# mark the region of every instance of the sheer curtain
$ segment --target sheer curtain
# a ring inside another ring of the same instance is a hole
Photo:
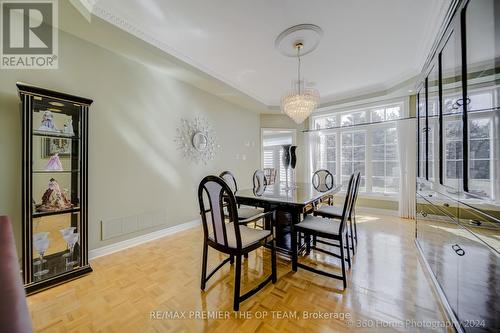
[[[310,132],[305,134],[305,146],[309,148],[308,156],[309,158],[306,178],[306,182],[310,181],[313,173],[321,166],[318,165],[320,150],[320,135],[316,132]]]
[[[398,152],[400,167],[400,184],[399,207],[399,216],[403,218],[407,218],[411,219],[415,218],[416,214],[415,203],[416,205],[416,145],[416,119],[405,119],[397,122]]]

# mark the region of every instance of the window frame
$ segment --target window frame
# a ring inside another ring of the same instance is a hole
[[[315,113],[309,119],[309,128],[319,132],[321,134],[336,133],[336,173],[335,180],[337,184],[341,184],[341,167],[341,138],[343,133],[350,132],[365,131],[365,139],[365,191],[360,191],[359,196],[381,200],[397,201],[399,197],[399,192],[372,192],[372,159],[373,133],[381,128],[397,128],[397,119],[371,122],[372,116],[372,111],[383,108],[386,109],[395,106],[400,106],[400,119],[408,118],[409,114],[409,98],[396,98],[398,99],[384,100],[355,105],[350,107],[337,107],[325,109]],[[321,118],[335,116],[335,122],[339,125],[342,116],[347,114],[365,111],[367,123],[355,125],[339,126],[329,129],[315,129],[316,121]],[[312,176],[312,163],[308,163],[308,174]],[[307,148],[310,162],[312,158],[310,146],[310,142]],[[397,158],[399,168],[399,157]]]

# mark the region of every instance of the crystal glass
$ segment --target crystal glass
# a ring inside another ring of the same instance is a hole
[[[38,233],[35,233],[33,236],[33,242],[43,239],[47,239],[49,235],[49,232],[42,232]],[[45,263],[46,261],[46,259],[43,259],[43,261],[40,261],[40,259],[38,259],[33,262],[34,267],[40,265],[41,262]]]
[[[74,233],[76,227],[66,227],[68,228],[61,229],[59,230],[63,238],[64,239],[66,240],[66,238],[64,238],[70,234]],[[65,258],[70,256],[69,250],[69,246],[67,242],[66,241],[67,248],[66,247],[67,252],[62,256]]]
[[[66,258],[66,268],[68,269],[73,267],[77,262],[78,261],[73,260],[74,248],[74,247],[77,242],[79,238],[79,233],[70,233],[65,236],[64,237],[65,241],[66,241],[70,251],[69,253],[69,257]]]
[[[43,257],[45,253],[48,248],[50,243],[48,238],[42,238],[34,240],[34,246],[37,251],[39,255],[39,260],[40,262],[38,271],[34,273],[34,276],[39,277],[43,275],[48,273],[50,271],[47,269],[43,270],[43,265],[44,261]]]

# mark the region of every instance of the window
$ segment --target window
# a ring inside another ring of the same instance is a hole
[[[346,126],[362,124],[367,123],[366,112],[367,111],[362,111],[360,112],[354,112],[341,115],[341,126]]]
[[[399,163],[397,155],[397,135],[395,127],[390,127],[373,133],[372,146],[372,192],[391,193],[397,193],[399,188]]]
[[[361,177],[360,192],[390,195],[399,193],[399,161],[397,151],[397,141],[396,120],[403,117],[403,103],[392,103],[349,112],[340,112],[321,115],[312,118],[312,128],[323,130],[311,133],[310,148],[312,172],[319,169],[328,169],[333,175],[336,182],[346,185],[352,173],[359,170]]]
[[[335,127],[337,126],[336,117],[334,116],[326,116],[316,120],[314,128],[316,129],[329,128]]]
[[[316,164],[318,169],[326,169],[331,172],[335,180],[337,173],[337,168],[336,164],[337,160],[337,137],[335,133],[331,134],[327,134],[320,137],[320,147],[318,157],[315,164]]]
[[[401,118],[401,110],[400,106],[393,106],[395,107],[390,107],[372,110],[371,113],[371,123],[378,122],[391,120],[395,120]]]
[[[365,183],[366,175],[365,177],[366,141],[366,131],[355,131],[353,132],[343,132],[341,138],[342,138],[341,147],[341,181],[344,186],[347,186],[350,177],[352,173],[359,171],[361,175],[360,191],[365,191]]]

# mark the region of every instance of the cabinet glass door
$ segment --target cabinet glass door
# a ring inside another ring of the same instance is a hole
[[[465,12],[466,53],[467,63],[467,94],[468,98],[467,105],[468,112],[473,111],[488,110],[500,107],[500,101],[498,98],[498,92],[500,76],[500,2],[496,0],[488,0],[474,1],[468,2]]]
[[[468,134],[468,192],[479,198],[500,203],[500,183],[497,178],[500,171],[500,140],[499,135],[500,121],[500,28],[500,2],[492,0],[483,0],[481,1],[470,1],[466,7],[465,18],[467,53],[467,102]]]
[[[463,129],[462,125],[463,119],[462,70],[460,38],[460,34],[457,26],[450,34],[441,52],[442,103],[442,152],[443,184],[449,189],[449,193],[456,197],[459,191],[462,187],[463,179]]]
[[[460,228],[457,238],[457,243],[458,247],[456,252],[459,264],[458,293],[458,315],[462,326],[466,332],[500,332],[500,306],[498,300],[498,296],[500,292],[500,256],[491,251],[482,241],[473,234],[464,228]]]
[[[428,94],[427,109],[428,125],[427,136],[428,154],[427,158],[428,164],[428,173],[427,178],[431,181],[435,181],[438,173],[439,157],[439,133],[438,129],[439,121],[439,78],[438,65],[436,62],[432,67],[428,77]]]
[[[456,243],[456,231],[459,227],[458,223],[452,219],[446,214],[421,196],[417,194],[417,241],[430,268],[445,295],[448,302],[452,310],[456,312],[458,301],[457,295],[458,279],[458,258],[452,248]]]
[[[417,106],[418,128],[418,172],[417,176],[420,178],[425,178],[426,152],[426,121],[425,96],[425,92],[422,87],[417,94]]]
[[[31,155],[32,185],[32,222],[31,226],[32,238],[32,282],[39,282],[72,270],[80,266],[81,223],[80,214],[80,189],[81,185],[80,168],[81,164],[80,149],[80,106],[47,97],[34,96],[32,110],[32,151]]]

